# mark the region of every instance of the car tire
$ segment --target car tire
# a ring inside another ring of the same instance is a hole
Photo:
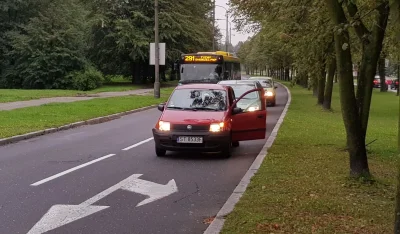
[[[239,145],[240,145],[238,141],[234,142],[232,142],[232,147],[239,147]]]
[[[228,145],[223,148],[225,149],[222,149],[220,153],[222,158],[226,158],[226,159],[231,157],[232,155],[232,143],[229,143]]]
[[[155,149],[157,157],[164,157],[166,154],[166,150],[162,149],[156,147]]]
[[[276,104],[276,100],[274,100],[271,105],[272,106],[274,107]]]

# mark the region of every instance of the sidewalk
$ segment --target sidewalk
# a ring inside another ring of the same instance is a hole
[[[8,110],[12,110],[22,108],[42,105],[52,103],[67,103],[71,102],[88,100],[100,98],[116,97],[134,95],[146,95],[152,92],[154,89],[138,89],[136,90],[116,92],[106,92],[88,95],[80,97],[64,97],[44,98],[38,99],[25,101],[21,101],[4,103],[0,103],[0,111]]]

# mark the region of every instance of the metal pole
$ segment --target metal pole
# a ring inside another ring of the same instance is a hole
[[[155,74],[154,93],[154,97],[156,98],[160,98],[160,89],[159,70],[159,61],[160,63],[159,56],[160,58],[159,51],[159,23],[158,0],[155,0],[155,30],[154,28],[155,34]]]
[[[229,40],[228,36],[229,38],[228,31],[228,25],[229,21],[228,16],[228,12],[226,12],[226,41],[225,39],[226,43],[226,52],[228,52],[228,44]]]
[[[233,46],[232,43],[232,27],[230,22],[230,30],[229,41],[232,46]],[[233,50],[232,52],[234,52]]]
[[[213,47],[212,46],[213,49],[211,50],[215,51],[215,11],[216,7],[215,4],[215,0],[213,2],[213,14],[212,21],[213,19],[212,33],[213,31],[212,36],[213,36],[212,41],[212,45]]]

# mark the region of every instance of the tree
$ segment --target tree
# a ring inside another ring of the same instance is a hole
[[[65,78],[69,72],[83,69],[87,64],[86,55],[88,39],[87,34],[89,26],[87,20],[88,13],[78,0],[61,1],[61,0],[51,1],[43,2],[37,15],[30,18],[26,24],[20,25],[17,29],[10,31],[6,34],[6,38],[9,42],[10,49],[6,54],[9,63],[3,74],[2,82],[5,87],[16,88],[66,88],[70,87],[72,81]]]

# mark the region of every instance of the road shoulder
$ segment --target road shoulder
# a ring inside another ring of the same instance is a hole
[[[242,196],[245,192],[247,187],[250,183],[251,179],[257,172],[265,158],[268,152],[268,150],[272,145],[275,140],[280,127],[283,122],[286,115],[289,107],[291,103],[291,94],[289,89],[285,85],[281,84],[285,88],[288,95],[288,100],[281,115],[274,128],[271,134],[268,138],[267,141],[253,163],[239,183],[233,192],[216,216],[204,233],[205,234],[215,234],[220,233],[222,229],[225,222],[225,217],[232,212],[235,206],[239,201]]]

